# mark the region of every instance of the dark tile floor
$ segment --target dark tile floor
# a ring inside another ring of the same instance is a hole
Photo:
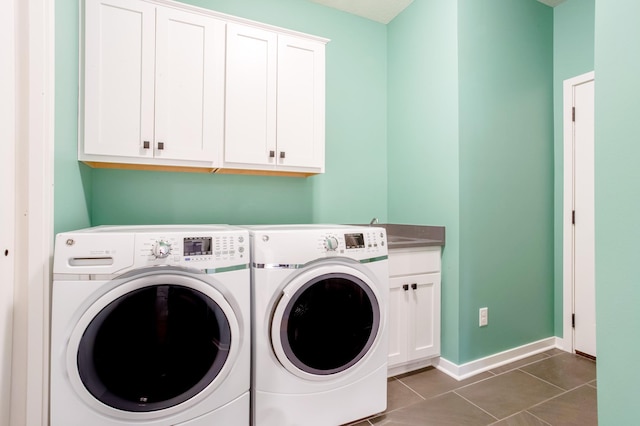
[[[558,350],[551,350],[477,375],[462,381],[458,381],[432,367],[392,378],[388,382],[388,410],[379,415],[351,424],[351,426],[422,426],[431,425],[472,426],[476,425],[517,426],[582,426],[597,425],[597,407],[596,396],[597,390],[595,361]]]

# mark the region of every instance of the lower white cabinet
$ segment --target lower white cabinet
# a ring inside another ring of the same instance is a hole
[[[440,247],[422,247],[413,249],[389,250],[390,291],[389,298],[389,326],[388,330],[389,346],[388,366],[390,375],[408,371],[430,365],[432,359],[440,355],[440,326],[441,262]]]

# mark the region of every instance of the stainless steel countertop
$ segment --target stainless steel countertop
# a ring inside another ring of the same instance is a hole
[[[373,227],[381,227],[386,229],[387,233],[387,241],[389,250],[396,249],[435,246],[445,246],[445,227],[441,226],[408,225],[406,224],[374,224]],[[358,224],[358,226],[370,226],[368,225]]]

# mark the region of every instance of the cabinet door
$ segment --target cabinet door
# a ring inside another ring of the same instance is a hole
[[[155,7],[150,3],[132,0],[87,0],[85,4],[85,33],[84,54],[85,62],[84,85],[84,138],[79,157],[85,154],[137,157],[152,157],[152,150],[144,150],[143,141],[153,142],[154,136],[154,65]]]
[[[156,37],[156,109],[154,154],[158,159],[214,161],[218,154],[216,148],[223,143],[224,119],[224,81],[225,23],[207,16],[185,12],[170,8],[158,7],[157,12]]]
[[[277,34],[262,29],[234,24],[227,25],[226,99],[224,162],[269,166],[261,168],[275,167],[276,143],[276,98]]]
[[[396,277],[389,280],[389,286],[388,327],[388,366],[390,367],[407,361],[407,356],[408,346],[407,339],[409,331],[407,328],[407,321],[409,296],[408,291],[402,287],[408,283],[406,277]]]
[[[440,286],[441,274],[423,274],[403,278],[410,281],[408,294],[409,300],[408,308],[409,312],[408,329],[408,360],[412,360],[437,356],[440,352]]]
[[[292,167],[307,167],[324,168],[325,114],[325,46],[321,43],[289,36],[278,35],[277,124],[277,159],[279,166]]]

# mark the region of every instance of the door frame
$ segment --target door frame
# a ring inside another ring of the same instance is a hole
[[[563,350],[574,353],[574,332],[572,324],[573,302],[573,233],[572,216],[574,191],[573,184],[574,165],[573,160],[573,120],[572,116],[573,98],[573,87],[595,80],[595,72],[591,71],[563,81],[563,143],[564,147],[563,196],[563,272]]]
[[[12,378],[10,424],[33,426],[49,424],[48,411],[49,379],[49,296],[51,281],[51,261],[53,253],[54,140],[55,38],[55,0],[11,0],[14,8],[15,52],[15,139],[10,142],[15,144],[15,182],[14,255],[14,306],[12,352]]]

